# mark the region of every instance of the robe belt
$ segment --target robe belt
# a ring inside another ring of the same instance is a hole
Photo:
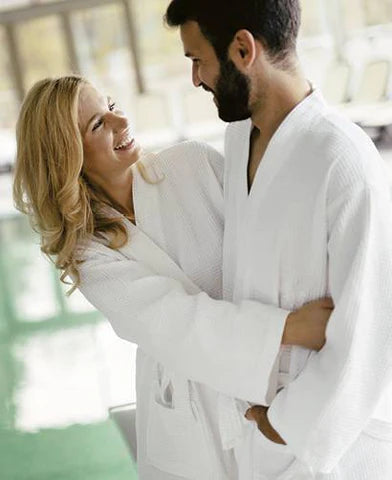
[[[249,422],[244,416],[250,404],[247,402],[230,397],[223,394],[219,394],[218,400],[219,428],[221,436],[222,444],[224,450],[228,450],[235,447],[239,441],[241,441],[244,436],[246,427],[249,427]]]

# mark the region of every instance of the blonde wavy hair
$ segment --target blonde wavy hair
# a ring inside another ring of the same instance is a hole
[[[80,252],[80,246],[93,236],[107,239],[110,248],[118,249],[128,241],[128,233],[122,217],[126,212],[101,189],[90,181],[83,173],[83,143],[78,121],[78,107],[81,88],[90,82],[79,76],[73,75],[53,79],[49,78],[37,82],[28,93],[22,105],[16,127],[17,143],[17,153],[13,187],[14,202],[17,209],[29,216],[33,228],[41,235],[41,251],[62,271],[61,281],[72,286],[68,294],[72,293],[81,282],[77,266],[84,260],[75,252]],[[69,276],[74,280],[71,284],[65,280]],[[113,215],[113,208],[118,212],[123,215]]]

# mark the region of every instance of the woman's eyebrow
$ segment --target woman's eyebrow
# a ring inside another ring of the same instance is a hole
[[[101,115],[99,113],[95,113],[88,121],[85,128],[84,127],[83,134],[85,134],[89,126],[92,122],[94,120]],[[107,103],[109,104],[111,100],[112,100],[110,96],[107,96],[106,99],[107,99]]]
[[[98,117],[99,117],[99,113],[95,113],[88,121],[84,129],[83,130],[83,134],[85,134],[86,133],[88,128],[92,121]]]

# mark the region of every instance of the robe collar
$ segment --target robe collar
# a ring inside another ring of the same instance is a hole
[[[253,126],[251,119],[247,120],[245,125],[246,133],[245,140],[242,148],[239,177],[241,180],[241,184],[242,195],[250,200],[254,193],[262,191],[266,192],[268,187],[278,173],[284,166],[285,162],[290,161],[291,157],[290,153],[294,145],[300,138],[299,132],[311,129],[315,117],[328,108],[319,89],[316,89],[303,100],[294,107],[288,114],[282,122],[270,140],[257,170],[250,192],[248,193],[247,171],[248,167],[250,146],[250,139]]]

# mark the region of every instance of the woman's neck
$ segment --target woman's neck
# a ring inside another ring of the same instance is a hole
[[[110,198],[123,208],[126,213],[130,216],[134,215],[133,195],[133,191],[132,187],[133,179],[132,169],[130,168],[123,172],[117,175],[113,174],[110,178],[102,178],[94,179],[97,184],[103,189]]]

